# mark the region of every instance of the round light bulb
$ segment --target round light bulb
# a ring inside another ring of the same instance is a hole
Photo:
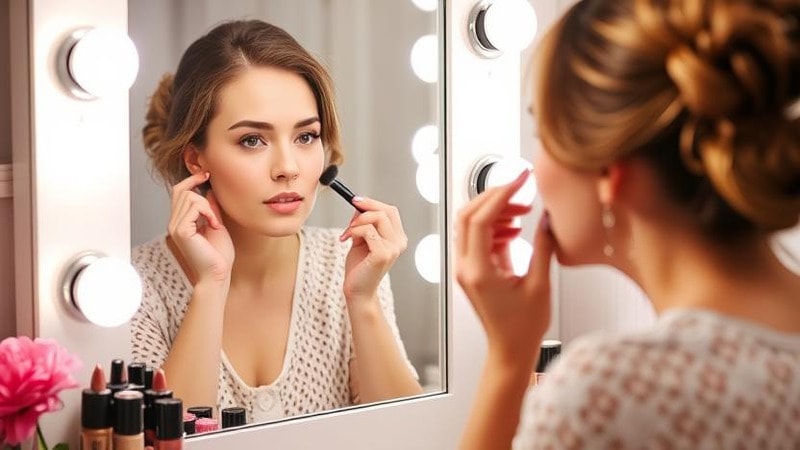
[[[440,236],[437,234],[429,234],[422,239],[417,245],[415,252],[415,263],[418,273],[427,281],[433,283],[440,283]]]
[[[507,184],[515,180],[525,170],[532,170],[532,163],[520,157],[501,157],[493,155],[487,155],[478,160],[473,167],[470,177],[470,196],[473,197],[490,188]],[[531,205],[536,197],[537,191],[535,180],[531,173],[520,189],[510,199],[511,203],[522,205]]]
[[[513,273],[518,276],[521,276],[527,273],[533,252],[532,246],[525,239],[517,237],[509,243],[509,250]]]
[[[434,125],[425,125],[416,131],[412,139],[412,153],[414,160],[418,163],[426,157],[435,154],[438,147],[438,141],[439,137],[438,132],[438,127]]]
[[[421,80],[430,83],[435,83],[438,79],[438,41],[435,35],[430,34],[420,37],[414,44],[411,51],[410,61],[413,71]]]
[[[527,0],[482,0],[474,8],[470,18],[470,39],[478,54],[491,58],[499,56],[505,52],[520,52],[530,44],[535,36],[538,26],[538,20],[534,9]]]
[[[139,65],[139,60],[135,45],[125,33],[115,29],[107,28],[95,28],[87,31],[81,31],[73,35],[73,43],[68,52],[67,63],[68,74],[72,82],[80,89],[77,93],[73,88],[73,93],[79,94],[81,90],[86,98],[102,97],[110,94],[127,92],[135,80]]]
[[[73,278],[65,280],[68,285],[68,298],[71,302],[87,320],[97,325],[105,327],[114,327],[124,324],[132,318],[140,306],[142,294],[142,285],[140,277],[134,268],[128,262],[115,257],[103,256],[83,260],[78,262],[77,273]]]
[[[416,186],[421,196],[429,202],[433,204],[438,204],[440,196],[439,185],[439,154],[425,156],[419,164],[416,173]]]
[[[414,4],[418,8],[423,11],[429,12],[437,10],[438,5],[438,0],[412,0]]]

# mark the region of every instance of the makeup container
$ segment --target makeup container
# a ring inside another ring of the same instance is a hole
[[[246,423],[246,413],[244,408],[240,407],[229,407],[231,408],[226,408],[221,411],[220,416],[222,429],[245,425]]]
[[[159,369],[154,376],[152,389],[145,390],[144,395],[144,427],[145,441],[148,446],[155,442],[156,426],[156,418],[155,411],[153,406],[155,401],[162,399],[168,399],[173,398],[173,392],[167,388],[167,383],[165,375],[162,369]]]
[[[181,450],[183,447],[183,436],[184,432],[183,421],[183,408],[181,399],[168,398],[155,400],[153,404],[156,425],[155,430],[155,450]]]
[[[154,369],[151,367],[145,367],[144,376],[144,380],[145,390],[150,389],[152,389],[154,374]]]
[[[143,393],[136,391],[124,390],[114,394],[114,403],[115,415],[113,445],[114,450],[141,450],[145,446],[143,428]]]
[[[135,362],[128,365],[127,372],[128,390],[135,390],[143,392],[145,389],[145,365],[146,364],[142,363]]]
[[[81,419],[80,448],[87,450],[111,450],[113,442],[113,430],[112,397],[111,390],[106,388],[106,381],[101,365],[97,364],[93,372],[90,387],[82,391],[81,412]]]
[[[192,435],[196,433],[196,429],[195,425],[197,418],[195,415],[187,412],[183,413],[183,427],[185,435]]]
[[[113,359],[111,365],[110,378],[106,388],[110,389],[114,395],[115,394],[127,388],[125,365],[123,359]]]
[[[218,420],[211,418],[203,417],[199,418],[195,421],[195,428],[196,434],[219,430]]]
[[[187,409],[187,412],[195,415],[197,419],[204,418],[212,418],[213,414],[213,408],[208,406],[195,406]]]
[[[549,364],[560,355],[562,343],[557,340],[544,340],[541,345],[540,355],[536,367],[535,371],[531,376],[531,385],[538,385],[544,380],[546,368]]]

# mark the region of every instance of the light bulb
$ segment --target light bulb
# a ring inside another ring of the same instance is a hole
[[[487,155],[476,162],[472,171],[470,183],[470,196],[473,197],[490,188],[507,184],[515,180],[525,170],[532,170],[532,164],[523,158],[515,156],[511,157],[500,157],[492,155]],[[511,203],[522,205],[532,205],[537,193],[537,188],[533,174],[530,174],[524,184],[510,199]]]
[[[438,5],[438,0],[412,0],[415,6],[417,6],[420,10],[428,12],[435,11]]]
[[[413,71],[421,80],[430,83],[435,83],[438,79],[438,41],[435,35],[430,34],[420,37],[414,44],[411,51],[410,61]]]
[[[439,137],[438,132],[438,127],[434,125],[425,125],[416,131],[412,139],[412,153],[414,160],[418,163],[426,157],[435,154],[438,147],[438,141]]]
[[[433,283],[440,283],[440,236],[437,234],[429,234],[422,239],[417,245],[415,252],[415,263],[418,273],[427,281]]]
[[[533,247],[524,239],[519,237],[512,240],[509,244],[509,251],[512,265],[512,269],[515,275],[520,276],[524,275],[528,272],[530,260],[533,253]]]
[[[64,281],[64,290],[66,298],[81,314],[88,321],[103,327],[114,327],[124,324],[132,318],[140,306],[142,294],[142,287],[141,280],[137,272],[127,261],[114,257],[89,254],[82,257],[69,268],[67,277]]]
[[[440,196],[439,185],[439,154],[425,156],[420,162],[416,172],[416,184],[418,191],[422,197],[432,204],[438,204]]]
[[[478,53],[489,58],[497,57],[506,52],[517,53],[521,51],[529,45],[535,36],[538,26],[537,16],[533,8],[527,0],[483,0],[476,5],[471,14],[469,23],[470,33],[470,40]]]
[[[75,95],[84,98],[94,98],[116,93],[125,93],[132,86],[138,72],[139,60],[135,45],[125,33],[115,29],[107,28],[95,28],[87,30],[80,30],[72,35],[67,43],[66,55],[67,83]]]

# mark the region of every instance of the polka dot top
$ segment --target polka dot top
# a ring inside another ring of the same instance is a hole
[[[307,227],[299,233],[301,242],[288,341],[282,371],[271,384],[256,387],[245,385],[222,350],[217,395],[218,409],[239,406],[246,408],[248,422],[258,422],[322,411],[351,405],[357,401],[351,394],[349,364],[354,355],[349,319],[342,290],[345,258],[351,243],[338,241],[341,230]],[[165,235],[132,249],[132,261],[142,278],[144,287],[142,305],[132,321],[131,334],[133,360],[155,367],[161,367],[177,334],[190,300],[193,288],[174,255],[167,247]],[[384,313],[411,372],[417,375],[408,359],[397,328],[388,274],[380,284],[378,293]]]
[[[548,371],[544,382],[528,391],[513,449],[519,449],[800,449],[800,335],[780,333],[755,324],[709,311],[684,309],[665,312],[652,330],[625,337],[592,336],[576,340]]]

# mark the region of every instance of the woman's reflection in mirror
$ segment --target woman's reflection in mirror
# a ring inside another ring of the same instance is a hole
[[[541,46],[534,109],[544,148],[536,157],[534,173],[547,214],[535,233],[530,272],[517,278],[510,270],[508,242],[520,234],[512,219],[530,210],[508,202],[529,174],[522,174],[516,182],[484,192],[460,212],[456,232],[457,276],[486,330],[489,343],[482,381],[462,442],[462,448],[569,449],[690,448],[798,448],[800,434],[800,277],[781,264],[769,246],[772,233],[796,225],[800,214],[800,117],[791,108],[800,97],[800,5],[797,1],[585,0],[577,2],[545,37]],[[643,289],[659,317],[653,328],[628,335],[601,334],[583,337],[568,344],[560,359],[550,366],[545,381],[525,394],[539,347],[550,321],[550,258],[566,266],[605,264],[627,275]]]
[[[397,328],[388,271],[407,244],[398,209],[374,199],[357,198],[363,214],[355,214],[344,230],[303,226],[316,201],[319,176],[328,163],[340,163],[343,159],[331,80],[324,67],[282,29],[258,20],[225,22],[191,44],[182,57],[174,75],[165,75],[151,98],[142,137],[151,165],[170,188],[171,212],[167,233],[133,249],[133,262],[144,280],[144,303],[132,322],[132,349],[134,359],[165,370],[170,388],[187,406],[245,407],[249,421],[263,421],[421,393],[416,372],[408,359]]]

